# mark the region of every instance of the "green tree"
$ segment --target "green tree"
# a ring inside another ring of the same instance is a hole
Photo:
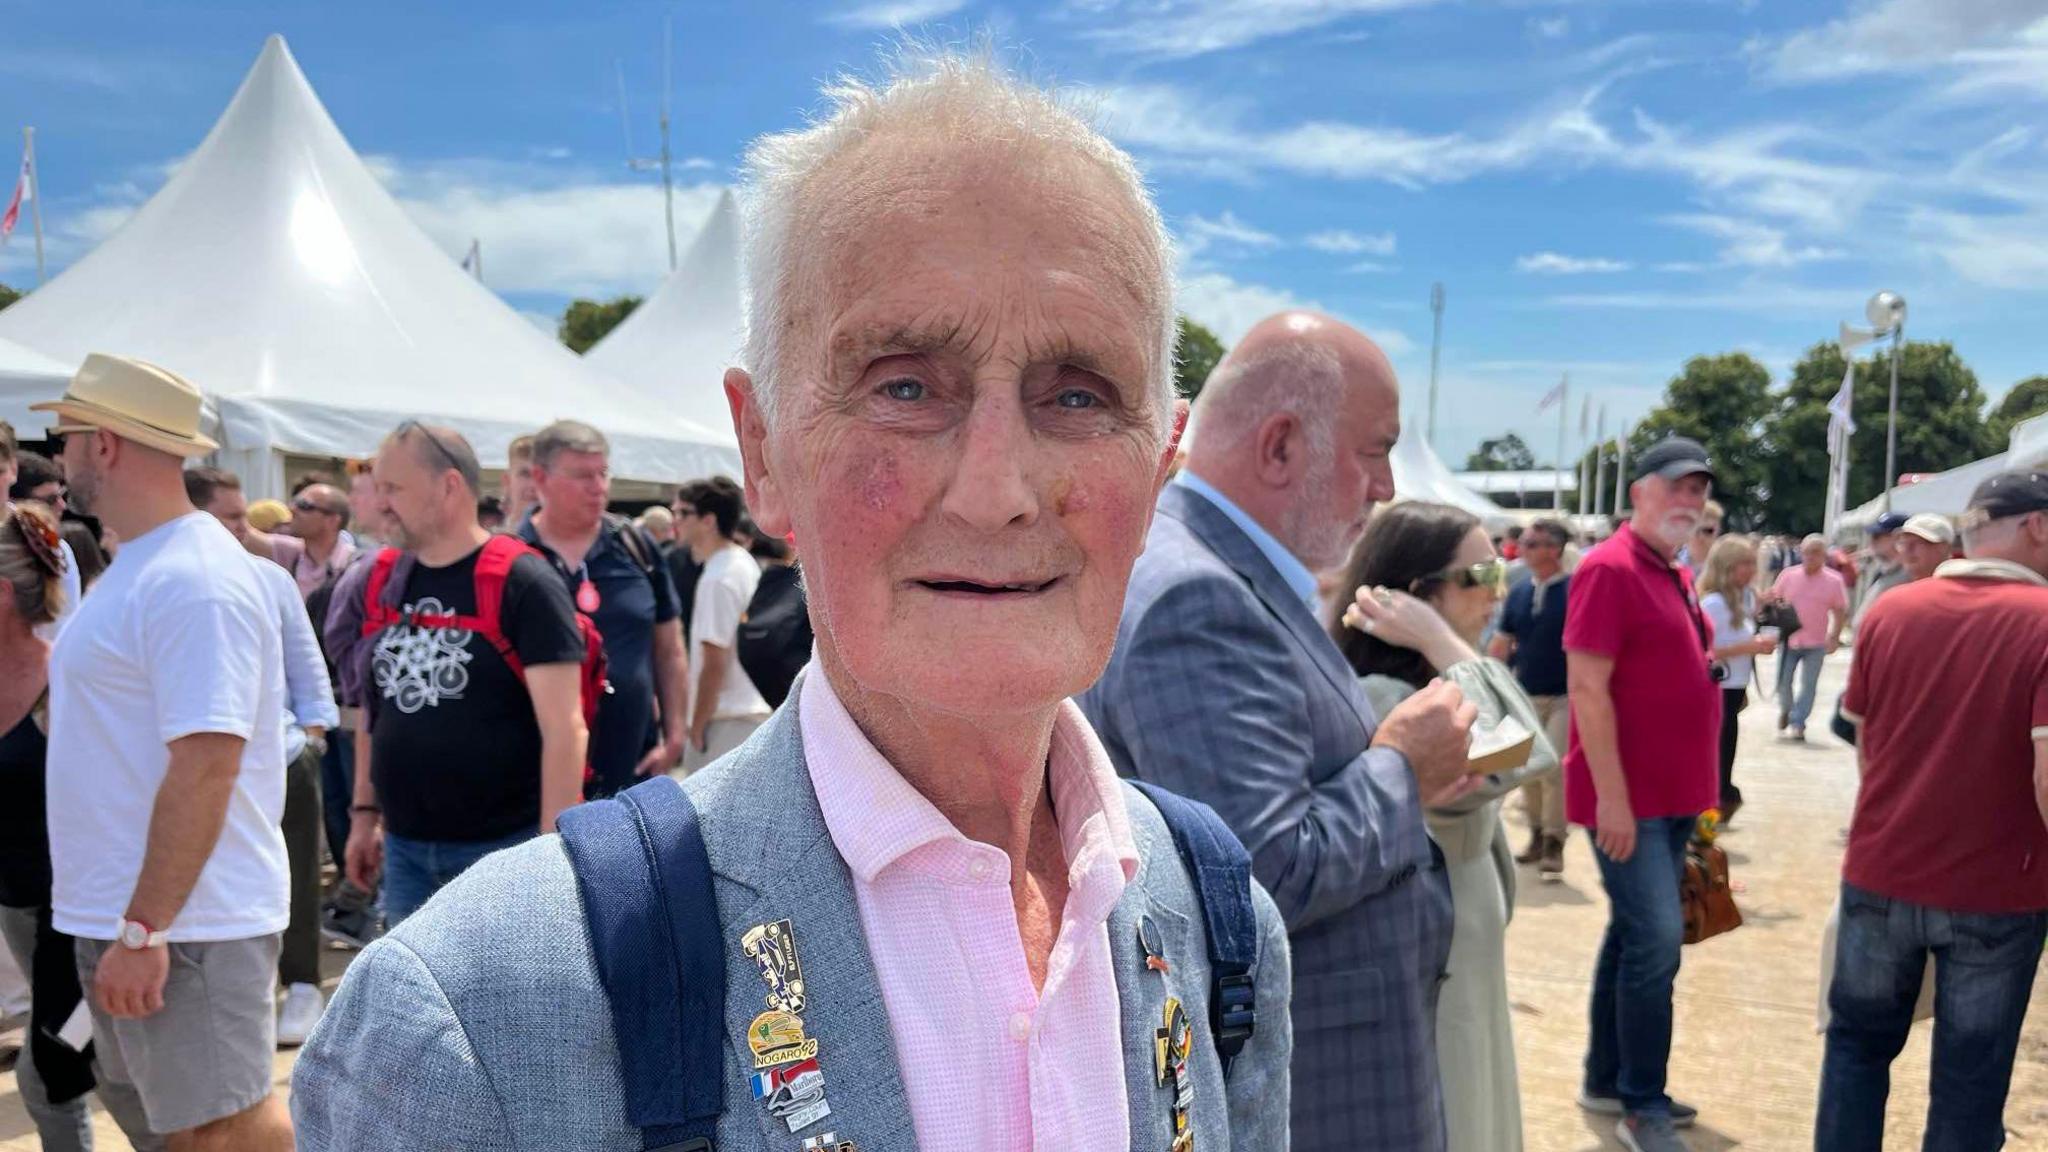
[[[558,325],[558,338],[571,349],[580,354],[599,341],[637,308],[644,298],[637,296],[623,295],[604,302],[577,298],[569,304]]]
[[[4,284],[0,284],[0,309],[4,309],[22,297],[22,293]]]
[[[1847,365],[1834,341],[1826,341],[1811,347],[1797,365],[1765,423],[1760,449],[1764,467],[1763,496],[1768,526],[1783,532],[1816,531],[1823,522],[1828,466],[1826,405],[1839,389]],[[1974,374],[1947,342],[1906,344],[1900,366],[1896,472],[1943,472],[1989,454],[1999,447],[1983,417],[1986,397]],[[1851,508],[1881,494],[1887,484],[1884,472],[1890,369],[1888,349],[1856,363],[1853,387],[1853,413],[1857,427],[1850,444],[1850,484],[1844,505]]]
[[[1192,400],[1198,396],[1208,377],[1227,350],[1213,332],[1183,314],[1177,318],[1175,357],[1176,390],[1180,396]]]
[[[1472,472],[1527,471],[1538,467],[1534,454],[1523,440],[1513,431],[1502,436],[1485,439],[1466,459],[1463,470]]]
[[[1992,411],[1987,420],[1987,430],[1993,442],[1993,451],[2009,442],[2013,426],[2034,416],[2048,413],[2048,376],[2034,376],[2016,384]]]
[[[1692,357],[1667,385],[1662,403],[1648,413],[1629,435],[1628,453],[1634,459],[1657,442],[1674,435],[1699,441],[1707,450],[1716,472],[1716,499],[1725,507],[1730,525],[1740,530],[1755,526],[1763,509],[1758,494],[1766,475],[1755,447],[1762,424],[1772,408],[1770,373],[1765,366],[1744,352]]]

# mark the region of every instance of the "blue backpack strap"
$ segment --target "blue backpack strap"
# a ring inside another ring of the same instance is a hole
[[[1258,926],[1251,891],[1251,863],[1248,851],[1211,807],[1139,779],[1128,780],[1154,804],[1168,827],[1193,882],[1202,909],[1212,975],[1209,1020],[1225,1075],[1255,1031],[1254,972],[1259,950]]]
[[[557,824],[577,878],[597,967],[610,1008],[617,1041],[628,1122],[641,1130],[646,1152],[714,1152],[715,1127],[724,1110],[725,973],[721,931],[708,859],[695,807],[673,780],[658,777],[608,799],[564,810]]]

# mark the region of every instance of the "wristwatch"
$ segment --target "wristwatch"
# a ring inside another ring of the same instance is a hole
[[[145,923],[124,918],[119,923],[117,939],[121,946],[132,951],[138,951],[156,947],[166,943],[167,932],[153,929]]]

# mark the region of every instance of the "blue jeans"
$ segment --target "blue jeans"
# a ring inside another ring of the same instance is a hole
[[[338,727],[329,732],[327,750],[321,761],[321,786],[323,822],[330,855],[341,874],[346,875],[345,849],[352,822],[354,758],[354,732]]]
[[[1796,648],[1787,646],[1780,652],[1778,667],[1778,692],[1781,710],[1789,716],[1789,727],[1803,730],[1813,710],[1818,682],[1826,652],[1825,648]],[[1795,672],[1797,676],[1796,696],[1794,686]]]
[[[1638,820],[1636,849],[1627,862],[1615,862],[1595,846],[1595,857],[1611,904],[1610,921],[1599,952],[1593,982],[1589,1047],[1584,1070],[1584,1089],[1589,1096],[1619,1097],[1628,1112],[1669,1112],[1670,1100],[1664,1091],[1672,1033],[1672,993],[1681,958],[1684,930],[1679,890],[1685,850],[1695,824],[1693,816]]]
[[[1935,1016],[1924,1152],[1981,1152],[2004,1146],[2003,1113],[2024,1018],[2048,926],[2048,912],[1994,915],[1951,912],[1888,899],[1844,883],[1814,1147],[1831,1152],[1876,1152],[1882,1145],[1890,1065],[1906,1042],[1929,953],[1935,957]]]
[[[393,928],[427,902],[435,893],[481,859],[494,852],[519,845],[534,837],[537,831],[524,831],[505,838],[476,842],[411,840],[386,832],[382,883],[384,912],[388,926]]]

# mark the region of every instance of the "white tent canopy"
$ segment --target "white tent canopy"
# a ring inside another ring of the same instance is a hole
[[[745,332],[740,265],[740,226],[733,194],[726,190],[675,270],[658,290],[585,354],[585,361],[648,394],[662,396],[670,411],[723,434],[725,443],[734,443],[729,406],[722,385],[724,370],[738,363]]]
[[[1963,512],[1974,489],[1986,479],[2004,470],[2048,465],[2048,414],[2020,422],[2012,431],[2009,450],[1892,490],[1892,511],[1908,515],[1926,512],[1954,517]],[[1843,514],[1836,533],[1859,533],[1884,511],[1882,496]]]
[[[409,219],[345,141],[279,37],[272,36],[214,129],[165,185],[115,234],[66,272],[0,314],[0,335],[72,364],[95,350],[134,356],[172,368],[206,392],[228,464],[242,471],[254,495],[277,494],[283,485],[282,455],[367,456],[398,421],[413,416],[461,430],[487,463],[502,460],[510,440],[563,416],[581,419],[603,430],[612,441],[615,476],[669,482],[738,468],[730,438],[669,414],[666,406],[603,374],[542,333],[460,269]]]
[[[74,371],[64,363],[0,337],[0,418],[12,426],[18,435],[43,432],[54,425],[52,414],[29,411],[29,405],[61,395]]]
[[[1454,472],[1445,465],[1422,436],[1410,430],[1398,440],[1391,456],[1397,499],[1441,503],[1464,509],[1479,517],[1489,528],[1504,527],[1516,521],[1512,513],[1477,493],[1458,479]]]

